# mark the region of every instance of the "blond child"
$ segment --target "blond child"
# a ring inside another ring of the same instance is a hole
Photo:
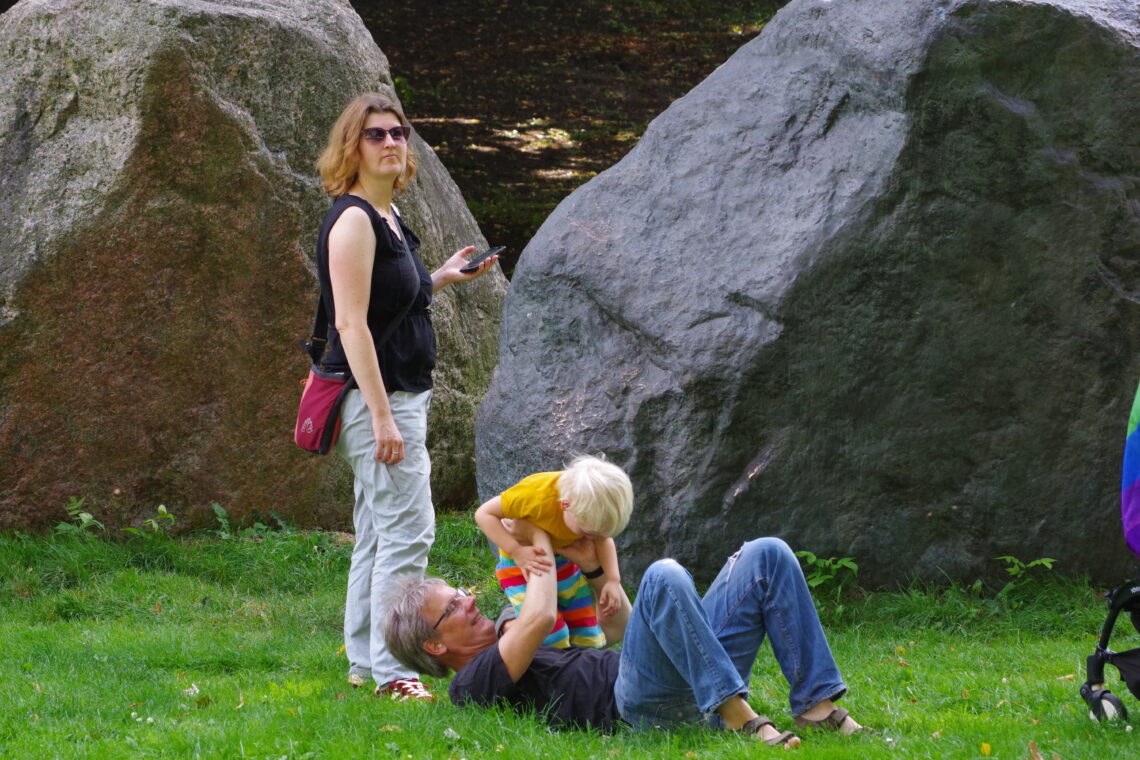
[[[563,470],[533,474],[480,506],[474,515],[478,526],[500,548],[496,574],[509,601],[518,611],[525,597],[527,576],[532,572],[550,569],[551,562],[543,549],[520,543],[503,521],[526,520],[551,535],[558,589],[558,620],[543,645],[560,647],[575,646],[600,647],[607,645],[601,622],[620,611],[628,602],[622,587],[614,538],[626,527],[632,508],[632,486],[626,473],[613,464],[592,456],[579,456]],[[577,565],[557,554],[557,550],[583,538],[593,540],[600,567],[586,576]],[[589,582],[600,575],[605,577],[596,603]]]

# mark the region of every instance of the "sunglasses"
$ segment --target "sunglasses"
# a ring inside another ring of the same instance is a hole
[[[473,596],[470,592],[461,588],[452,597],[439,618],[432,627],[433,630],[437,629],[446,617],[451,614],[456,610],[459,600],[462,598]]]
[[[361,133],[365,139],[371,142],[383,142],[386,136],[391,136],[394,143],[405,143],[410,137],[412,130],[411,126],[396,126],[389,129],[374,127],[361,129]]]

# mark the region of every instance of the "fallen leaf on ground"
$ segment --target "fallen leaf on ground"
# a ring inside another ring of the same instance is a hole
[[[987,757],[991,755],[992,748],[989,743],[983,742],[981,745],[981,751],[983,755]]]
[[[1075,678],[1075,674],[1069,674],[1057,677],[1057,680],[1072,680]]]
[[[1028,744],[1030,752],[1030,756],[1029,760],[1045,760],[1039,751],[1035,741],[1030,740]]]
[[[244,699],[244,694],[241,692],[239,692],[239,700],[238,704],[233,709],[238,710],[243,708],[245,704]]]

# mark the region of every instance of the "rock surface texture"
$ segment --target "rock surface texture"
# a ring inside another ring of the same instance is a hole
[[[985,576],[1000,570],[997,555],[1059,558],[1058,570],[1120,579],[1130,566],[1119,521],[1119,466],[1129,406],[1140,372],[1140,10],[1134,0],[793,0],[758,37],[656,119],[631,154],[564,200],[524,251],[506,300],[497,369],[477,424],[477,464],[484,498],[532,471],[556,468],[574,452],[603,452],[629,471],[635,486],[635,517],[618,544],[633,575],[661,555],[684,560],[706,580],[742,540],[772,534],[823,556],[853,556],[864,583]]]
[[[314,163],[332,123],[348,99],[368,89],[393,93],[387,61],[346,0],[24,0],[0,17],[0,384],[0,528],[55,524],[71,497],[84,497],[98,518],[123,524],[149,516],[159,503],[191,521],[215,500],[235,514],[273,510],[302,524],[351,524],[351,477],[335,457],[317,458],[299,451],[290,438],[306,360],[294,344],[310,330],[317,290],[312,254],[318,225],[329,201],[321,190]],[[442,293],[433,310],[441,344],[431,441],[437,503],[465,504],[474,496],[473,417],[494,363],[497,320],[506,280],[496,275]],[[459,193],[428,145],[415,141],[421,173],[399,205],[424,243],[421,254],[430,268],[464,245],[484,242]]]

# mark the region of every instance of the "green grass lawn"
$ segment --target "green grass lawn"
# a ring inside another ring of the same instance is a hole
[[[207,535],[172,540],[160,532],[113,543],[89,534],[44,537],[0,536],[0,757],[7,758],[691,758],[763,757],[779,751],[739,737],[697,728],[674,732],[551,733],[532,717],[436,704],[398,704],[346,686],[340,626],[349,548],[334,535],[259,528],[238,532],[224,528]],[[844,705],[893,741],[808,734],[797,756],[816,758],[1031,758],[1031,740],[1043,758],[1112,758],[1136,756],[1139,737],[1122,725],[1100,726],[1089,721],[1077,691],[1105,611],[1099,595],[1083,583],[1044,572],[999,597],[963,587],[824,597],[823,621],[851,690]],[[480,589],[480,602],[488,612],[499,605],[486,546],[468,518],[441,517],[431,572]],[[767,649],[754,668],[751,702],[760,710],[787,726],[786,687]],[[1135,646],[1136,634],[1122,621],[1112,642],[1117,650]],[[1140,707],[1121,684],[1113,690],[1140,715]],[[433,682],[443,697],[447,684]]]

